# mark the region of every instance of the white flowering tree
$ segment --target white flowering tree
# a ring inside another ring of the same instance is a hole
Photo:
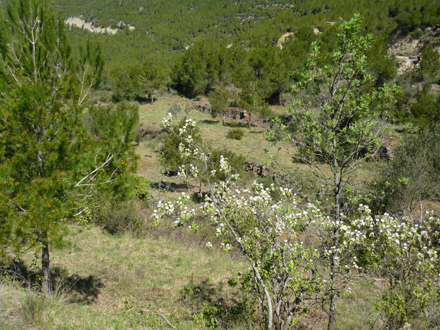
[[[431,306],[439,302],[439,263],[438,258],[439,222],[432,217],[424,224],[414,224],[406,219],[397,219],[390,216],[372,217],[370,209],[362,204],[357,213],[349,217],[343,214],[338,218],[326,216],[313,204],[303,202],[291,189],[277,188],[278,199],[272,197],[277,190],[273,187],[267,188],[255,183],[251,189],[236,189],[234,183],[237,177],[225,158],[221,157],[219,170],[212,170],[210,156],[193,140],[191,133],[197,125],[194,121],[188,119],[182,129],[177,133],[186,143],[181,145],[180,153],[187,160],[181,170],[181,175],[203,175],[206,179],[209,193],[199,210],[187,205],[188,196],[184,194],[177,202],[160,202],[154,214],[157,221],[163,218],[172,218],[177,226],[198,227],[192,220],[197,215],[203,215],[212,223],[224,249],[238,248],[248,261],[250,266],[249,271],[239,277],[239,281],[243,289],[253,297],[259,308],[266,329],[289,329],[315,301],[324,301],[330,296],[340,296],[350,291],[350,283],[361,274],[365,276],[373,271],[384,279],[387,285],[377,307],[382,310],[385,324],[391,329],[397,329],[420,315],[429,315],[424,322],[431,325],[436,321]],[[163,121],[166,127],[171,125],[171,115]],[[218,171],[222,172],[224,180],[218,180]]]
[[[370,256],[372,264],[379,274],[386,282],[386,288],[377,307],[382,311],[387,329],[400,329],[407,325],[421,325],[428,329],[434,329],[440,327],[440,294],[439,227],[440,223],[433,215],[428,213],[428,218],[423,224],[415,224],[410,218],[400,219],[394,218],[387,214],[373,218],[368,207],[364,206],[364,215],[360,220],[361,230],[368,233],[368,243],[365,247],[366,253]]]
[[[348,222],[349,225],[343,225],[343,221],[325,217],[316,206],[302,202],[291,189],[278,188],[279,199],[275,200],[272,195],[276,188],[266,188],[256,183],[250,190],[239,190],[234,187],[236,176],[225,158],[221,157],[219,170],[212,170],[209,164],[211,160],[201,147],[196,144],[191,135],[196,125],[194,121],[188,119],[182,129],[176,133],[186,142],[180,146],[181,155],[187,160],[180,170],[180,175],[205,176],[209,193],[199,211],[186,205],[188,195],[183,195],[177,203],[169,202],[160,202],[155,213],[157,219],[173,216],[176,226],[184,225],[195,228],[196,224],[191,219],[200,212],[212,222],[225,250],[236,247],[243,253],[250,265],[249,272],[241,276],[239,281],[243,288],[254,297],[262,315],[267,329],[287,329],[298,320],[303,311],[311,306],[309,300],[315,301],[325,297],[325,292],[337,290],[339,295],[350,289],[347,285],[355,275],[363,270],[356,261],[355,253],[365,245],[366,235],[356,230],[357,222]],[[326,234],[336,228],[342,244],[334,247]],[[330,277],[338,280],[338,288],[329,277],[330,265],[334,273]],[[171,126],[171,115],[164,120],[164,126]],[[223,181],[218,180],[218,171],[223,172]],[[337,260],[332,264],[333,259]]]
[[[184,158],[197,160],[181,167],[181,175],[187,176],[189,172],[194,176],[202,175],[206,178],[209,194],[200,210],[215,226],[217,236],[221,237],[223,247],[227,250],[237,246],[250,263],[250,270],[240,278],[241,285],[247,288],[255,299],[262,312],[265,311],[265,321],[267,329],[288,329],[298,317],[300,309],[304,306],[304,301],[320,290],[321,283],[316,270],[316,261],[320,252],[314,248],[304,231],[310,224],[309,213],[314,215],[314,219],[322,218],[321,212],[312,205],[307,205],[305,209],[301,209],[292,191],[288,189],[280,189],[281,199],[275,202],[270,193],[275,188],[264,188],[256,183],[251,190],[235,190],[233,183],[237,177],[225,158],[221,157],[219,170],[211,170],[209,156],[193,140],[190,134],[196,123],[188,119],[179,134],[187,143],[179,148]],[[176,225],[196,226],[190,219],[197,213],[185,205],[187,196],[183,195],[177,203],[160,203],[155,214],[158,219],[167,216],[174,215]],[[212,178],[218,178],[218,171],[224,173],[225,181],[213,181]],[[164,122],[165,127],[171,125],[171,115]],[[192,164],[200,164],[197,168]]]

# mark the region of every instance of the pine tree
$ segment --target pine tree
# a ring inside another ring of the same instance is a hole
[[[219,113],[221,115],[222,123],[223,127],[225,124],[224,118],[225,116],[225,112],[230,103],[230,96],[228,91],[223,87],[219,87],[214,90],[210,93],[208,98],[211,105],[211,115],[214,119]]]
[[[100,117],[89,116],[89,127],[93,126],[93,120],[111,121],[122,116],[124,128],[114,135],[104,134],[106,126],[104,122],[95,122],[95,126],[101,126],[100,135],[84,126],[85,115],[94,109],[83,109],[90,93],[99,82],[103,66],[99,47],[89,44],[78,52],[78,57],[73,57],[64,29],[64,23],[60,16],[56,15],[47,1],[18,0],[7,3],[7,15],[2,13],[0,32],[0,69],[7,84],[1,84],[0,105],[0,251],[4,255],[12,249],[18,252],[25,247],[41,248],[42,254],[43,292],[49,294],[52,290],[50,269],[49,246],[63,239],[66,222],[87,210],[99,206],[99,200],[104,190],[120,184],[121,176],[134,170],[135,155],[130,144],[132,130],[137,120],[136,111],[125,112],[116,110]]]
[[[156,93],[164,83],[168,77],[168,73],[166,70],[165,63],[157,61],[157,59],[151,57],[144,60],[141,70],[140,75],[140,83],[144,90],[147,94],[153,105],[155,96]]]

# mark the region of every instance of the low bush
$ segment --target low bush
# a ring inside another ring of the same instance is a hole
[[[121,203],[107,205],[101,208],[95,219],[97,224],[110,233],[115,234],[128,231],[136,235],[141,235],[143,232],[143,226],[144,220],[135,201],[126,201]]]
[[[440,140],[439,125],[438,125],[420,132],[416,135],[410,135],[405,138],[395,152],[394,158],[389,162],[385,164],[379,175],[379,177],[373,185],[373,189],[377,195],[374,199],[373,207],[377,207],[379,212],[388,212],[396,214],[402,214],[409,217],[414,217],[416,211],[422,200],[439,200],[440,196]]]
[[[226,136],[227,139],[231,139],[240,140],[242,139],[244,135],[244,131],[240,128],[236,128],[229,131]]]
[[[221,149],[211,149],[210,154],[211,159],[209,171],[216,170],[216,175],[211,176],[211,180],[215,181],[222,180],[222,181],[226,180],[226,176],[220,171],[221,163],[221,159],[222,155],[227,161],[232,168],[234,172],[239,174],[241,176],[245,175],[244,166],[245,159],[244,157],[233,152],[225,148]]]
[[[88,228],[93,224],[99,226],[103,229],[112,234],[116,234],[129,231],[130,232],[137,236],[142,234],[146,231],[144,218],[140,211],[139,203],[133,200],[124,200],[126,201],[114,202],[107,202],[100,207],[92,210],[87,210],[77,219],[77,223],[81,226]]]

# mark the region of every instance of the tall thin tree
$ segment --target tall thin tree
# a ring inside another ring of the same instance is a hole
[[[3,84],[0,96],[0,198],[1,253],[5,254],[10,248],[18,251],[24,247],[33,247],[41,250],[43,279],[42,290],[49,295],[52,289],[49,249],[51,244],[61,240],[65,233],[63,225],[76,215],[96,206],[103,187],[117,185],[121,175],[132,170],[135,158],[130,142],[130,133],[137,119],[136,110],[122,113],[124,129],[111,139],[104,139],[89,131],[84,124],[84,106],[90,94],[100,81],[103,65],[100,48],[89,43],[79,51],[79,57],[73,57],[64,29],[64,23],[60,15],[56,14],[47,1],[19,0],[8,2],[6,15],[3,11],[0,31],[0,71],[7,84]],[[121,115],[120,110],[107,115],[108,120]]]

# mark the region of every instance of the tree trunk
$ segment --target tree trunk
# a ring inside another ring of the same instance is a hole
[[[337,296],[334,289],[336,285],[335,262],[335,258],[337,257],[337,253],[331,257],[331,267],[330,269],[331,273],[330,278],[332,282],[332,289],[330,307],[329,311],[328,326],[327,330],[335,330],[336,308],[336,304]],[[334,213],[335,221],[339,221],[340,217],[340,179],[338,171],[338,163],[336,155],[336,150],[337,142],[335,138],[333,142],[334,146],[334,163],[333,161],[334,169]],[[337,229],[334,229],[333,236],[333,241],[335,245],[339,243],[335,242],[337,233]]]
[[[52,290],[52,285],[50,269],[49,243],[47,241],[43,241],[42,258],[42,271],[43,275],[42,288],[43,293],[47,295],[51,294]]]
[[[249,115],[248,126],[249,129],[251,129],[251,111],[248,111]]]
[[[336,307],[336,300],[337,298],[335,293],[331,298],[330,308],[329,313],[329,317],[328,326],[327,330],[334,330],[335,328]]]
[[[329,311],[328,326],[327,330],[335,330],[336,308],[336,304],[337,296],[334,290],[335,285],[336,287],[335,262],[335,258],[337,257],[337,253],[332,256],[331,263],[331,276],[330,278],[332,282],[332,291],[331,298],[330,307]],[[339,184],[336,184],[339,178],[338,173],[335,173],[335,186],[334,190],[335,196],[335,220],[338,221],[340,217],[340,209],[339,200],[340,196],[339,189]],[[333,233],[334,236],[337,235],[336,229]],[[334,241],[336,237],[334,237],[333,237],[334,244],[339,244]]]
[[[225,126],[224,115],[224,114],[222,111],[221,117],[222,121],[222,125]]]

